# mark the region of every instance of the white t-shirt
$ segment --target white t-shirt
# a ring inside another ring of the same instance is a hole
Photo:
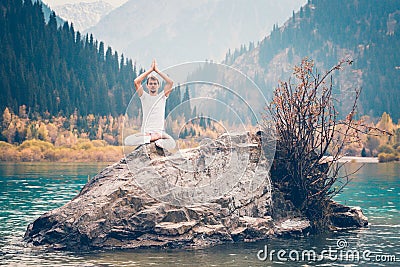
[[[142,126],[142,133],[156,132],[160,132],[164,131],[164,125],[165,109],[166,101],[167,97],[165,96],[164,91],[156,96],[152,96],[144,91],[140,98],[142,106],[143,115]]]

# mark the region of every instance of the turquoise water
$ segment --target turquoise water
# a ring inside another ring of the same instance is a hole
[[[395,259],[400,260],[400,163],[367,164],[358,172],[352,176],[353,179],[341,195],[336,197],[339,202],[352,206],[361,206],[371,225],[365,229],[299,238],[277,238],[251,243],[228,244],[206,249],[193,251],[177,250],[159,250],[151,249],[141,250],[109,251],[86,253],[54,252],[44,251],[40,249],[24,247],[22,239],[28,224],[47,211],[61,206],[75,196],[87,181],[88,176],[92,177],[107,165],[103,164],[89,164],[33,163],[16,164],[0,163],[0,265],[19,266],[400,266],[400,262],[391,262]],[[301,253],[307,250],[315,251],[317,255],[325,255],[320,259],[301,258]],[[347,169],[349,173],[358,168],[359,164],[349,164]],[[330,258],[324,250],[333,252]],[[268,257],[262,262],[266,250]],[[368,257],[362,258],[362,253],[366,253]],[[350,255],[359,253],[359,258]],[[280,249],[282,257],[277,256]]]

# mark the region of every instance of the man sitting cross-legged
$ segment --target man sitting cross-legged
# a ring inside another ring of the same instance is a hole
[[[176,144],[173,138],[165,132],[164,124],[166,100],[172,90],[173,82],[168,76],[159,70],[156,62],[154,59],[149,70],[146,71],[137,77],[134,81],[135,88],[141,101],[142,109],[143,113],[141,133],[131,135],[125,138],[124,144],[130,146],[145,144],[155,141],[156,146],[168,150],[175,148]],[[154,76],[149,76],[153,71],[160,75],[166,82],[162,93],[158,94],[158,91],[160,87],[160,81]],[[147,76],[147,81],[146,83],[149,93],[145,92],[141,83]]]

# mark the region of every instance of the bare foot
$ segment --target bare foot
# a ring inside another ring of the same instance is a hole
[[[162,138],[162,135],[159,133],[152,133],[150,134],[151,138],[150,141],[154,141],[158,140]]]

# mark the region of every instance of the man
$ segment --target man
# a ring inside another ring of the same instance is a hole
[[[172,90],[173,82],[169,77],[159,70],[156,61],[153,59],[150,69],[138,76],[134,81],[136,91],[141,101],[143,114],[141,133],[131,135],[125,138],[125,145],[138,145],[150,143],[151,141],[155,141],[156,146],[169,150],[174,148],[176,144],[172,137],[165,132],[164,126],[165,110],[166,100]],[[162,79],[166,82],[162,93],[158,94],[158,89],[160,88],[160,84],[158,80],[155,76],[149,76],[153,71],[160,75]],[[147,81],[146,83],[149,93],[145,92],[141,83],[147,76]]]

